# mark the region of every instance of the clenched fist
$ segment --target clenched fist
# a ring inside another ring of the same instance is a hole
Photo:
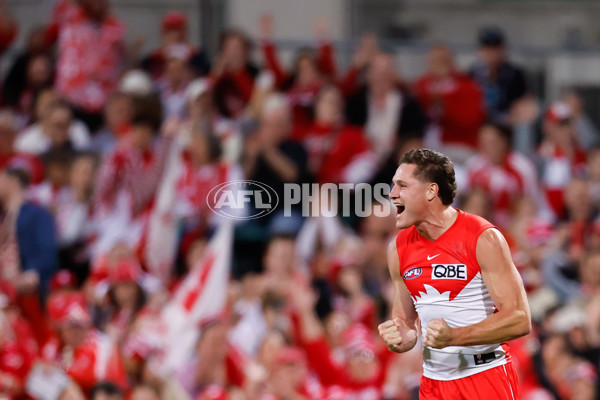
[[[413,348],[417,340],[417,334],[416,330],[409,328],[405,322],[399,318],[395,318],[394,320],[389,320],[383,323],[378,326],[379,333],[390,351],[398,353],[403,353]]]
[[[439,318],[430,320],[426,328],[426,334],[425,345],[431,347],[440,349],[451,345],[452,335],[452,329],[443,319]]]

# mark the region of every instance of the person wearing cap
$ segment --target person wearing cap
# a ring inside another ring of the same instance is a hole
[[[543,130],[544,138],[538,149],[538,155],[541,160],[542,166],[541,175],[542,185],[546,194],[547,200],[554,214],[559,218],[564,217],[565,206],[564,190],[572,177],[583,173],[585,169],[586,153],[577,145],[572,108],[565,102],[554,102],[547,108],[543,122]]]
[[[488,119],[498,123],[508,123],[508,114],[515,101],[523,97],[528,91],[525,73],[520,68],[509,61],[506,54],[506,41],[503,32],[496,27],[486,27],[480,30],[478,38],[479,44],[479,61],[470,69],[470,74],[480,85],[483,93]]]
[[[85,296],[82,292],[65,292],[51,296],[48,302],[48,314],[55,331],[55,336],[49,338],[41,350],[41,356],[44,361],[61,367],[88,395],[97,382],[105,380],[111,381],[117,384],[124,390],[127,386],[127,379],[119,350],[109,337],[93,328],[92,323]]]
[[[161,24],[161,46],[152,52],[142,60],[141,65],[143,69],[149,73],[153,80],[157,80],[161,78],[165,72],[166,66],[166,57],[165,50],[172,45],[185,45],[191,50],[190,65],[195,75],[206,76],[210,73],[210,62],[206,53],[202,48],[194,48],[189,44],[188,33],[188,21],[187,17],[184,13],[177,11],[169,11],[163,17]]]

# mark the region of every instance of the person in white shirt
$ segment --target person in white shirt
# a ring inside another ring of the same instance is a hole
[[[58,148],[69,144],[75,150],[85,150],[89,145],[91,140],[89,131],[84,124],[79,121],[74,120],[72,112],[66,104],[59,101],[50,105],[46,111],[42,114],[40,121],[21,132],[16,139],[14,146],[15,151],[37,155],[43,154],[54,148]]]

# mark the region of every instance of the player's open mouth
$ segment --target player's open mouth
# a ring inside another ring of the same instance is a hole
[[[405,206],[403,205],[395,204],[397,211],[397,215],[401,214],[405,209]]]

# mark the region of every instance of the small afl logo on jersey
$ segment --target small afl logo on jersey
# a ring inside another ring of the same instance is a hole
[[[414,268],[413,268],[405,272],[403,276],[405,280],[410,280],[416,278],[422,274],[422,268],[418,267]]]

